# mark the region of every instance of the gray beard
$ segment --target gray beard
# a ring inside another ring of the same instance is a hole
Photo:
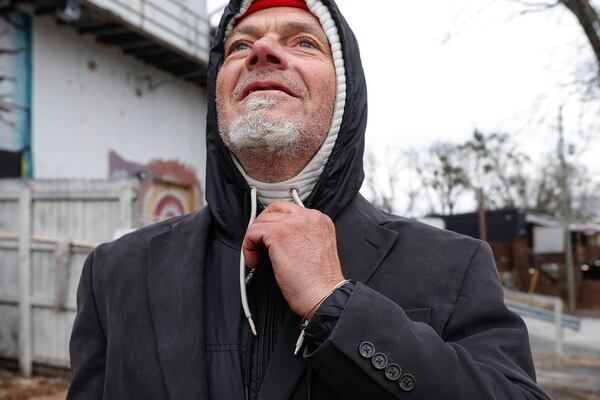
[[[254,96],[246,103],[246,113],[233,119],[229,125],[227,134],[223,138],[230,149],[237,151],[249,151],[255,153],[271,153],[279,156],[293,154],[301,150],[304,146],[301,140],[301,122],[287,119],[275,119],[266,115],[268,110],[276,104],[277,98],[270,96]]]

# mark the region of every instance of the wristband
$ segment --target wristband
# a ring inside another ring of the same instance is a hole
[[[340,282],[334,286],[334,288],[329,291],[318,300],[307,312],[302,319],[300,326],[301,331],[295,346],[294,355],[297,355],[303,344],[305,335],[305,331],[310,321],[310,318],[307,318],[313,312],[317,309],[320,304],[336,290],[351,281],[347,279],[345,279]]]

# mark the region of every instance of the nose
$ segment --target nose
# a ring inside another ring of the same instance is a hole
[[[286,69],[288,65],[287,59],[284,51],[280,44],[275,39],[268,37],[262,37],[253,43],[251,52],[248,55],[245,61],[246,69],[251,70],[256,68],[267,67],[281,69]]]

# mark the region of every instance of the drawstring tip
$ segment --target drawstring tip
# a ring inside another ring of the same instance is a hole
[[[301,331],[296,343],[294,351],[294,356],[297,356],[299,353],[303,345],[305,334],[305,329],[307,324],[303,324],[302,328],[301,326]]]
[[[247,317],[250,327],[250,328],[254,336],[257,336],[257,333],[256,328],[251,316],[249,316]]]

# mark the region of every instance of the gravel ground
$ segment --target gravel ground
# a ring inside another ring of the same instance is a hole
[[[571,356],[557,356],[553,354],[535,353],[534,358],[536,368],[538,383],[552,396],[554,400],[600,400],[600,359],[596,358]]]
[[[66,396],[66,389],[68,386],[68,380],[61,378],[46,377],[38,376],[31,379],[21,378],[14,373],[6,370],[0,369],[0,400],[64,400]]]
[[[546,391],[551,397],[552,395],[553,400],[600,400],[600,395],[579,390],[575,389],[566,389],[554,388]]]

